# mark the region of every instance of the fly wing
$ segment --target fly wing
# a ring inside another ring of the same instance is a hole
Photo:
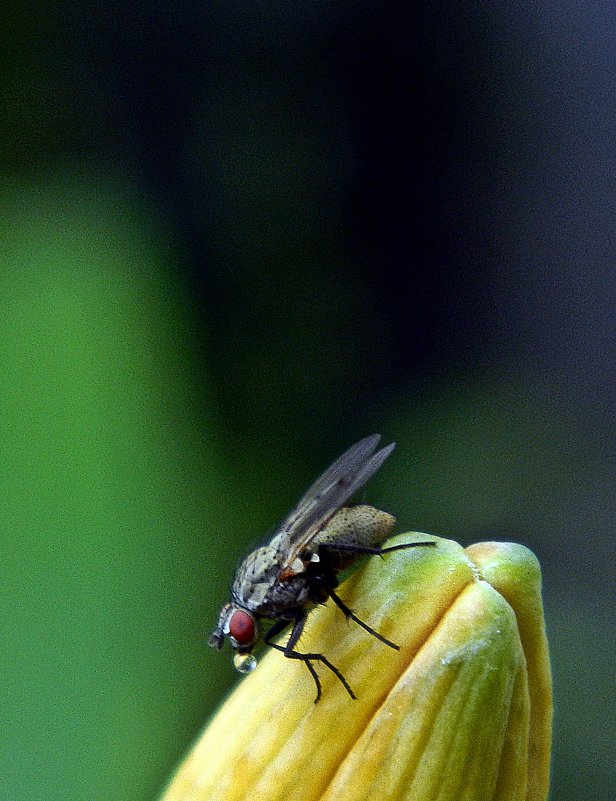
[[[274,537],[279,551],[283,558],[282,570],[287,571],[298,555],[310,542],[339,508],[373,476],[395,447],[395,442],[374,453],[380,439],[380,435],[373,435],[358,442],[349,449],[325,471],[309,489],[279,527]]]

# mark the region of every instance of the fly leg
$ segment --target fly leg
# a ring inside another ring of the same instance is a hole
[[[286,658],[297,659],[305,663],[315,682],[317,689],[315,704],[321,699],[321,682],[311,661],[319,661],[336,676],[352,699],[356,700],[356,696],[343,675],[322,653],[305,653],[294,650],[304,628],[306,617],[305,611],[299,610],[293,621],[283,620],[277,621],[264,638],[266,644],[283,653]],[[283,646],[272,642],[272,638],[285,629],[292,621],[293,627],[287,643]]]
[[[341,543],[332,544],[326,543],[322,544],[319,549],[320,554],[327,553],[327,551],[338,551],[342,550],[360,554],[382,555],[389,552],[419,546],[435,546],[437,542],[431,541],[423,542],[405,543],[384,548]],[[324,583],[324,587],[327,593],[346,617],[351,619],[363,628],[367,632],[386,645],[396,650],[400,650],[399,646],[386,638],[371,627],[354,614],[352,610],[348,607],[336,593],[332,587]]]
[[[293,621],[281,619],[275,623],[264,637],[264,642],[269,646],[280,651],[286,655],[285,647],[271,641],[276,636],[289,626]],[[315,703],[321,698],[321,684],[317,673],[314,667],[307,657],[304,662],[315,682],[317,689],[317,695]]]
[[[344,614],[363,628],[367,632],[386,645],[394,649],[399,651],[401,647],[389,640],[372,628],[353,613],[351,609],[346,605],[333,589],[326,587],[329,596]]]
[[[327,552],[345,551],[355,553],[359,555],[367,554],[372,555],[382,555],[389,552],[421,546],[437,546],[436,541],[426,541],[420,542],[404,543],[383,548],[376,546],[376,547],[347,543],[322,543],[319,547],[319,554],[323,554],[327,555]]]

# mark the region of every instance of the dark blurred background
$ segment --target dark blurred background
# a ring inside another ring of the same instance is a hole
[[[0,487],[2,682],[0,798],[13,800],[152,799],[202,724],[237,678],[229,659],[204,647],[240,554],[284,514],[312,479],[351,442],[377,430],[399,449],[371,485],[368,498],[397,514],[402,529],[424,530],[459,540],[514,539],[531,547],[542,561],[556,695],[553,800],[614,798],[613,577],[615,376],[616,16],[613,4],[359,2],[355,3],[3,3],[0,87]]]

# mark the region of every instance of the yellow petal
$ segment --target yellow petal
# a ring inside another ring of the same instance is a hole
[[[370,799],[412,799],[416,801],[444,801],[468,799],[492,799],[496,787],[516,678],[523,673],[524,658],[512,610],[497,592],[483,581],[466,586],[389,694],[349,754],[324,799],[340,801]],[[522,711],[528,721],[527,702]]]
[[[527,664],[529,690],[531,706],[529,753],[529,772],[527,801],[544,801],[548,794],[551,748],[552,715],[553,711],[551,673],[541,594],[541,571],[538,561],[532,552],[523,546],[515,543],[486,542],[473,545],[466,549],[469,556],[478,567],[481,575],[488,582],[508,601],[515,613]]]
[[[397,653],[344,617],[332,603],[311,612],[300,650],[322,652],[341,670],[359,698],[353,702],[335,677],[317,665],[323,686],[323,698],[314,706],[314,684],[305,666],[273,651],[242,682],[214,718],[180,768],[164,796],[164,801],[253,801],[384,798],[435,801],[495,799],[525,800],[530,702],[526,678],[526,663],[513,608],[488,582],[481,580],[476,565],[456,542],[438,539],[438,547],[403,550],[370,560],[339,589],[342,598],[362,620],[401,646]],[[407,533],[391,540],[389,544],[438,538]]]

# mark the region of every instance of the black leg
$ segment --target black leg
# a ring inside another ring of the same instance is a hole
[[[345,551],[359,554],[382,555],[394,551],[422,546],[435,546],[438,544],[434,541],[426,541],[422,542],[404,543],[384,548],[359,545],[347,543],[324,543],[319,546],[319,553],[328,552]]]
[[[436,546],[436,541],[426,541],[422,542],[405,543],[384,548],[359,545],[348,543],[322,543],[319,548],[319,553],[326,555],[328,551],[332,552],[343,551],[360,554],[381,555],[393,551],[422,546]],[[386,638],[373,629],[354,614],[350,608],[343,602],[335,592],[333,588],[324,583],[323,585],[329,595],[338,607],[346,616],[354,621],[370,634],[388,646],[396,650],[400,650],[399,646]]]
[[[321,683],[315,668],[309,660],[305,660],[304,663],[308,669],[316,685],[317,689],[317,694],[314,703],[318,703],[321,697]]]
[[[271,647],[282,652],[286,657],[286,650],[285,646],[281,646],[276,643],[272,642],[272,638],[278,635],[294,621],[282,619],[277,621],[270,629],[264,637],[264,642]],[[321,694],[321,683],[315,669],[310,661],[307,658],[304,662],[315,682],[317,689],[316,703],[320,700]]]
[[[336,676],[352,699],[356,700],[356,696],[341,672],[323,655],[319,653],[304,653],[293,650],[301,635],[305,624],[306,614],[301,610],[294,621],[280,620],[276,623],[264,638],[265,643],[282,652],[287,658],[303,661],[306,665],[314,680],[317,687],[317,695],[315,699],[315,705],[321,698],[321,684],[315,669],[311,662],[316,661],[320,662]],[[287,627],[293,621],[293,629],[286,644],[282,646],[270,640]]]
[[[270,646],[274,646],[274,643],[271,642],[271,639],[275,637],[279,634],[293,622],[293,620],[283,619],[278,619],[271,627],[264,636],[264,642]]]
[[[380,641],[392,648],[399,651],[400,647],[386,638],[356,616],[352,611],[332,589],[326,587],[328,593],[331,598],[338,607],[344,613],[346,617],[351,619],[361,626],[365,630]]]

